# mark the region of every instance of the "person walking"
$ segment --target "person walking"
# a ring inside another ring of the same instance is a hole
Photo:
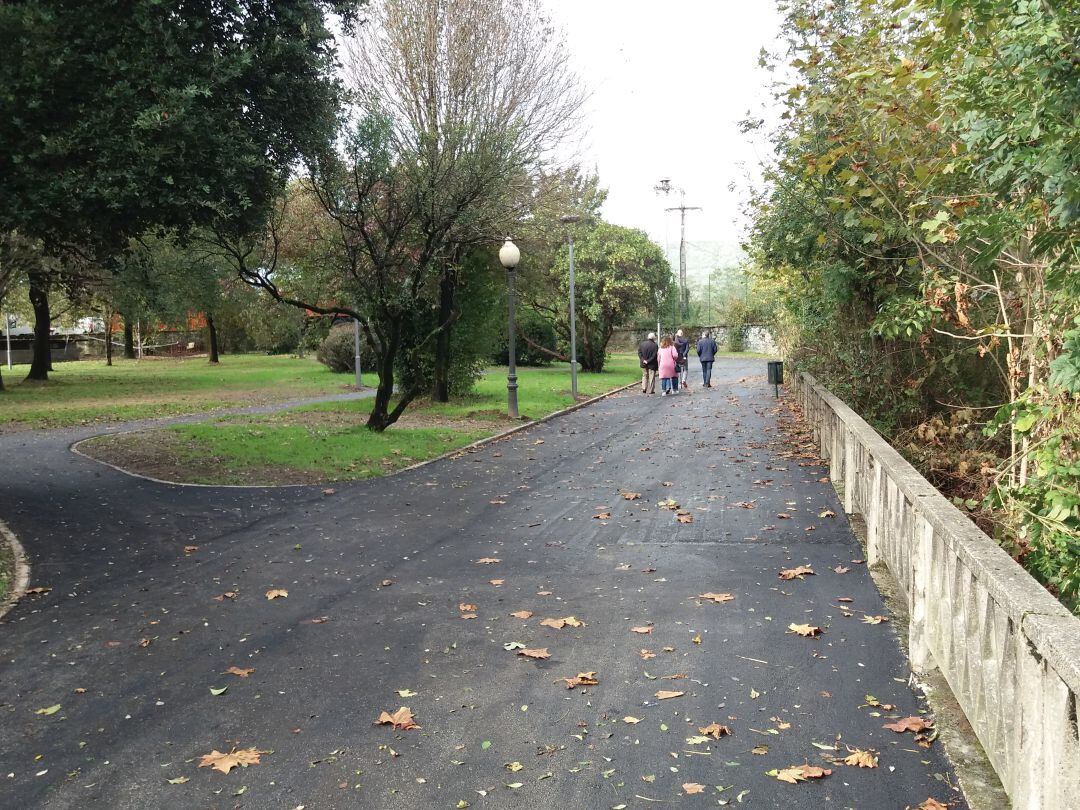
[[[642,393],[646,395],[653,395],[655,391],[658,368],[658,349],[655,333],[650,332],[645,340],[640,342],[638,348],[639,359],[642,370]]]
[[[678,352],[673,343],[672,339],[665,337],[661,342],[658,355],[659,376],[661,377],[662,396],[674,395],[679,391],[678,370]]]
[[[674,345],[678,354],[678,383],[676,390],[680,388],[688,389],[687,377],[688,371],[688,360],[690,347],[690,343],[684,336],[683,330],[681,328],[677,330],[674,340]]]
[[[712,388],[711,381],[712,369],[716,354],[718,351],[718,345],[707,330],[698,342],[696,348],[698,358],[702,369],[703,387],[708,388]]]

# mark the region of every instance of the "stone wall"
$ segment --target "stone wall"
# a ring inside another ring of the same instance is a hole
[[[868,534],[867,564],[884,563],[906,594],[911,616],[909,636],[911,667],[916,672],[938,668],[948,682],[1016,808],[1028,810],[1063,810],[1080,807],[1080,744],[1077,725],[1077,703],[1080,692],[1080,623],[989,537],[960,512],[871,427],[809,374],[794,372],[789,380],[836,482],[843,482],[844,511],[864,517]]]

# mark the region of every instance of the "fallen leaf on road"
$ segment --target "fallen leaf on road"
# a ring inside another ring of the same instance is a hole
[[[641,722],[641,718],[637,718],[632,716],[626,716],[621,720],[627,724],[636,724]]]
[[[850,571],[848,567],[841,565],[837,565],[833,570],[838,574],[844,574]]]
[[[325,496],[330,496],[335,494],[336,490],[332,488],[327,488],[322,490],[322,494]]]
[[[216,601],[222,602],[226,599],[234,600],[237,596],[237,592],[232,591],[228,591],[212,598]]]
[[[401,707],[393,714],[383,711],[376,722],[376,725],[388,724],[399,730],[404,730],[417,729],[422,728],[414,721],[414,715],[408,707]]]
[[[831,769],[826,769],[816,766],[804,765],[791,766],[784,769],[775,769],[767,772],[767,775],[772,776],[781,781],[793,784],[813,778],[821,778],[832,773]]]
[[[138,647],[145,648],[151,645],[153,639],[145,637],[140,639],[137,643]]]
[[[568,689],[573,689],[578,686],[589,686],[598,685],[595,671],[583,672],[572,678],[561,678],[560,680],[566,683]]]
[[[818,515],[819,518],[824,518],[835,517],[836,513],[828,509],[826,509],[821,512]]]
[[[35,714],[38,715],[50,716],[60,710],[62,704],[57,704],[44,708],[36,709]]]
[[[779,519],[791,519],[790,515],[786,513],[779,513],[775,516]]]
[[[918,806],[917,810],[947,810],[950,805],[941,803],[932,798],[927,798],[923,803]]]
[[[685,691],[674,691],[660,690],[655,693],[656,699],[663,700],[679,697],[685,695]]]
[[[397,694],[401,697],[406,698],[416,696],[418,693],[411,690],[407,688],[403,689],[395,690]]]
[[[521,770],[525,767],[518,761],[512,761],[514,762],[505,763],[504,766],[506,769],[512,772],[516,772]]]
[[[820,627],[814,626],[807,624],[797,624],[793,623],[788,625],[788,632],[800,635],[806,637],[814,637],[822,632]]]
[[[631,632],[642,634],[651,634],[653,629],[651,626],[639,626],[630,628]]]
[[[505,579],[492,579],[488,581],[492,585],[497,587],[501,586],[505,583]]]
[[[185,776],[175,778],[171,779],[167,779],[167,784],[184,784],[190,780],[190,778]]]
[[[722,736],[732,735],[730,729],[725,725],[721,725],[715,722],[697,729],[703,735],[718,739]]]
[[[242,668],[235,666],[231,666],[222,673],[225,674],[231,674],[241,678],[247,678],[256,670],[253,668]]]
[[[267,600],[272,600],[278,598],[288,598],[288,591],[284,589],[269,589],[265,595]]]
[[[493,505],[500,505],[508,503],[504,500],[500,499],[493,499],[488,502]]]
[[[660,508],[667,509],[673,511],[679,509],[679,504],[674,500],[669,498],[659,502],[658,505]]]
[[[49,586],[38,586],[26,589],[25,593],[28,595],[43,595],[51,592],[53,588]]]
[[[550,627],[556,629],[561,629],[566,626],[575,627],[575,628],[583,626],[585,624],[572,616],[561,618],[546,618],[540,621],[540,625]]]
[[[381,587],[388,587],[394,584],[394,580],[390,579],[383,579],[380,584]]]
[[[593,519],[606,520],[611,518],[611,512],[603,512],[593,515]]]
[[[621,490],[620,495],[626,500],[631,501],[639,499],[641,496],[641,494],[636,492],[622,491]]]
[[[474,612],[478,610],[477,605],[468,603],[459,603],[458,608],[460,612]]]
[[[898,733],[902,733],[910,731],[917,733],[927,729],[933,728],[933,722],[917,716],[910,716],[882,726]]]
[[[862,768],[876,768],[878,763],[878,757],[871,752],[858,749],[848,749],[852,752],[843,760],[845,764]]]
[[[694,599],[706,600],[718,604],[734,600],[735,597],[729,593],[718,593],[708,592],[706,593],[697,595]]]
[[[665,487],[669,487],[674,486],[674,482],[668,481],[664,481],[661,485]]]
[[[497,564],[502,561],[498,558],[488,557],[484,557],[474,561],[478,564]]]
[[[214,750],[210,754],[202,755],[198,768],[208,767],[226,774],[236,767],[246,767],[260,763],[260,756],[268,752],[256,750],[254,747],[245,749],[234,749],[228,753],[224,753]]]
[[[529,619],[534,615],[532,611],[526,610],[521,610],[519,611],[512,612],[508,614],[516,618],[523,619]]]
[[[815,573],[810,566],[801,565],[794,568],[782,570],[779,574],[779,577],[784,580],[791,580],[797,578],[802,579],[807,575],[814,575]]]
[[[697,783],[683,783],[682,788],[685,794],[688,795],[699,794],[704,792],[705,786]]]
[[[535,659],[547,659],[551,655],[547,649],[547,648],[524,648],[517,651],[517,655],[523,656]]]
[[[751,753],[755,755],[767,755],[770,747],[766,744],[759,744],[752,749]]]
[[[867,615],[862,618],[862,623],[875,625],[883,623],[888,621],[888,617],[880,615],[874,616]]]
[[[689,524],[693,522],[693,516],[688,512],[677,512],[676,515],[676,519],[678,523],[685,524]]]
[[[656,657],[656,654],[649,650],[645,649],[641,649],[639,652],[640,657],[644,660],[648,660]]]

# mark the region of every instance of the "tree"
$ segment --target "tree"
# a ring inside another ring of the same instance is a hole
[[[461,315],[459,289],[469,283],[468,268],[488,273],[487,264],[464,261],[476,248],[490,246],[494,237],[523,215],[532,175],[576,126],[584,95],[569,64],[567,51],[536,0],[379,0],[350,50],[350,80],[365,113],[386,116],[389,138],[398,154],[407,155],[408,183],[416,198],[415,227],[423,243],[441,245],[432,255],[432,269],[438,276],[436,312],[439,326],[433,337],[432,395],[438,402],[449,399],[452,331]]]
[[[668,289],[672,272],[661,248],[651,241],[644,232],[600,221],[582,231],[575,240],[576,300],[579,357],[583,371],[602,372],[606,357],[606,348],[615,327],[653,308],[656,293]],[[569,300],[569,272],[568,249],[560,248],[555,263],[546,269],[538,269],[548,295],[544,300],[533,299],[529,304],[538,311],[545,313],[565,339],[569,341],[569,323],[561,303]]]
[[[233,0],[222,4],[105,0],[90,5],[69,0],[27,0],[0,4],[0,37],[7,51],[0,67],[0,177],[0,231],[16,230],[40,240],[48,256],[71,256],[102,263],[125,249],[128,239],[159,225],[182,232],[211,222],[221,231],[238,235],[262,228],[271,201],[296,161],[326,147],[336,127],[339,97],[332,37],[323,18],[330,13],[340,13],[348,26],[354,20],[357,3],[340,0]],[[38,282],[30,290],[39,321],[47,317],[47,290]],[[36,354],[47,348],[47,323],[37,324]],[[46,379],[43,363],[35,362],[30,377]]]

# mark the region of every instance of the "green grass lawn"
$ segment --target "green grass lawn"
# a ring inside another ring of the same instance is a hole
[[[506,367],[489,369],[471,393],[447,403],[413,402],[401,422],[380,435],[363,426],[371,407],[371,400],[323,403],[262,415],[233,415],[207,422],[92,441],[82,446],[87,452],[155,477],[199,483],[293,483],[356,479],[380,475],[441,454],[517,424],[506,417]],[[565,367],[518,369],[520,412],[524,418],[535,419],[572,405],[569,374]],[[584,397],[599,395],[637,380],[639,372],[636,357],[616,354],[602,374],[579,374],[579,394]]]
[[[23,382],[29,366],[15,366],[10,372],[3,368],[6,391],[0,394],[0,430],[58,427],[101,422],[113,422],[206,411],[220,408],[275,402],[343,392],[352,380],[348,375],[335,375],[315,360],[283,356],[247,355],[223,355],[220,364],[214,367],[203,358],[175,359],[114,360],[112,368],[97,360],[57,363],[47,383]]]

